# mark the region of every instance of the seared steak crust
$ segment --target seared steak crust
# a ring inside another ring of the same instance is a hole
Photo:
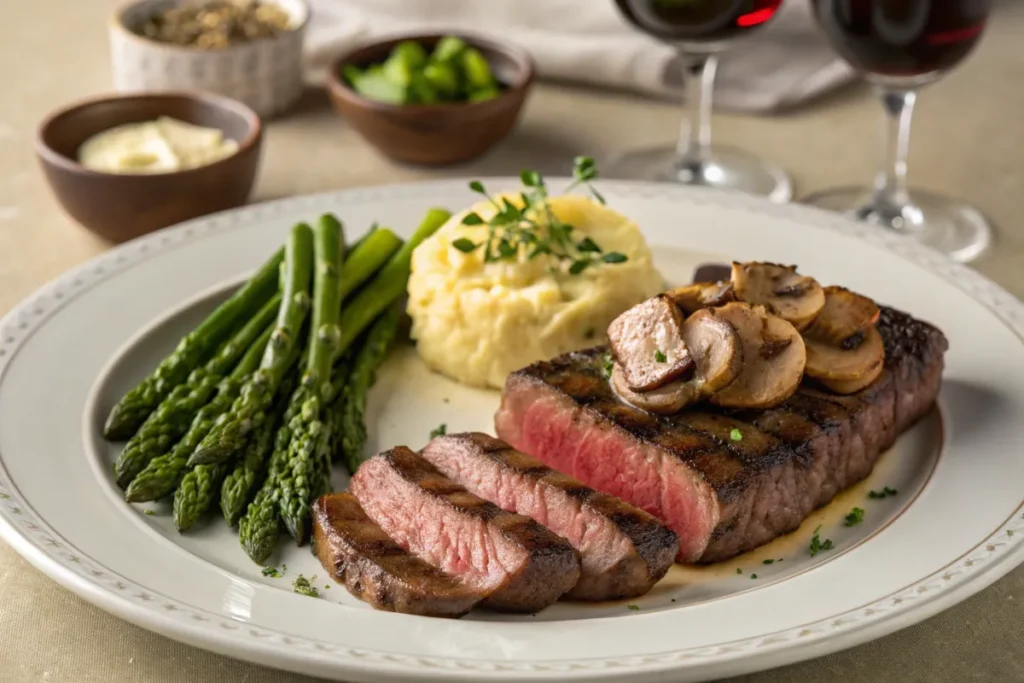
[[[386,535],[382,529],[368,517],[353,494],[333,493],[318,498],[313,507],[315,551],[320,561],[331,577],[344,585],[353,596],[381,610],[434,617],[459,617],[470,611],[485,595],[456,578],[438,569],[406,551]]]
[[[928,411],[938,393],[947,341],[939,330],[904,313],[883,306],[877,326],[886,347],[885,369],[878,380],[857,395],[841,396],[806,385],[784,403],[769,410],[728,411],[705,405],[670,416],[652,415],[616,399],[605,377],[606,347],[598,347],[528,366],[509,377],[496,419],[497,434],[513,446],[595,488],[619,496],[661,518],[680,535],[680,561],[718,561],[744,552],[796,528],[811,511],[829,502],[841,490],[868,476],[881,452],[891,446],[897,436]],[[622,471],[631,472],[631,478],[616,475]]]
[[[551,604],[575,585],[580,573],[579,555],[569,543],[528,517],[510,513],[471,493],[445,476],[421,456],[404,447],[397,447],[373,457],[362,465],[353,477],[350,488],[370,517],[401,546],[430,563],[459,577],[488,594],[481,606],[504,611],[535,612]]]
[[[566,539],[580,552],[582,568],[581,578],[565,597],[582,600],[612,600],[645,594],[669,569],[678,551],[677,536],[651,515],[615,497],[595,491],[567,475],[554,471],[534,458],[511,448],[508,444],[483,433],[467,433],[436,437],[424,448],[422,455],[447,476],[463,485],[473,493],[489,500],[506,510],[529,516]]]

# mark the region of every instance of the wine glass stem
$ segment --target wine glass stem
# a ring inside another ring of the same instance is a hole
[[[915,90],[883,87],[880,91],[884,114],[882,145],[882,165],[876,177],[872,211],[878,219],[898,229],[909,228],[911,223],[917,222],[907,189],[907,164],[912,116],[917,95]]]
[[[717,66],[717,58],[709,55],[694,55],[684,51],[679,51],[684,70],[684,83],[686,103],[689,112],[682,122],[679,140],[677,144],[677,165],[681,168],[702,166],[708,159],[711,140],[711,124],[712,98],[715,74]]]

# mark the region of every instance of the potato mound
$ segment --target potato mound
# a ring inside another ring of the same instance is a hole
[[[465,213],[457,214],[413,252],[408,309],[419,355],[432,368],[468,386],[502,388],[508,374],[534,362],[604,342],[607,325],[621,312],[663,290],[663,280],[653,267],[651,254],[636,224],[622,215],[583,196],[569,195],[550,198],[550,205],[559,219],[574,226],[574,239],[591,238],[605,252],[619,251],[629,257],[625,263],[595,265],[574,276],[554,268],[558,261],[547,254],[531,260],[484,262],[481,248],[466,255],[451,244],[462,237],[479,243],[487,234],[487,226],[467,226],[460,223]],[[469,209],[487,219],[495,212],[491,203],[482,202]]]

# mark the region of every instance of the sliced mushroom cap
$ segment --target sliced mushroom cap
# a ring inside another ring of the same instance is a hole
[[[699,310],[704,308],[720,306],[735,300],[731,282],[699,282],[694,284],[675,288],[664,293],[671,299],[688,315],[692,314]]]
[[[742,368],[736,378],[725,387],[710,397],[711,402],[724,407],[749,408],[767,408],[778,404],[795,394],[803,375],[806,355],[803,339],[793,325],[780,317],[768,313],[764,307],[735,302],[716,309],[715,314],[732,325],[741,341],[743,356]]]
[[[825,303],[821,311],[804,331],[805,337],[847,348],[853,347],[867,328],[876,322],[881,311],[873,300],[838,286],[824,287]]]
[[[680,377],[693,367],[693,361],[682,337],[682,312],[666,295],[658,295],[631,308],[613,320],[607,331],[611,348],[615,359],[622,367],[624,377],[629,387],[635,391],[648,391],[664,385]]]
[[[850,381],[859,379],[884,362],[884,345],[880,335],[874,326],[870,326],[865,330],[863,339],[857,347],[849,350],[813,339],[806,339],[806,366],[805,371],[808,376],[824,380]]]
[[[733,262],[731,281],[736,298],[749,304],[765,306],[768,312],[784,319],[800,330],[805,328],[823,308],[825,301],[823,289],[815,279],[796,273],[796,267],[757,262],[741,263]]]
[[[638,392],[631,389],[626,380],[621,366],[616,362],[612,368],[611,381],[611,386],[617,395],[623,400],[641,409],[657,414],[666,415],[678,412],[688,405],[700,399],[700,393],[695,382],[691,381],[687,382],[675,381],[653,390],[644,392]]]
[[[695,363],[695,375],[694,380],[700,383],[701,392],[707,394],[720,390],[734,380],[741,370],[743,362],[743,352],[741,340],[732,325],[724,319],[716,315],[715,310],[706,308],[698,311],[686,319],[683,324],[682,337]]]
[[[884,360],[880,360],[867,372],[859,378],[852,380],[836,380],[820,379],[817,381],[827,389],[835,393],[844,395],[855,393],[864,389],[877,380],[881,374],[884,367]]]

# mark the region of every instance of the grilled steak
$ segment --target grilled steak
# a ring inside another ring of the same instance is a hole
[[[348,493],[333,493],[319,498],[313,506],[315,548],[318,557],[330,576],[344,585],[351,594],[378,609],[403,613],[439,617],[460,617],[486,596],[483,592],[474,589],[459,579],[438,569],[404,550],[388,537],[382,529],[368,517],[354,496]]]
[[[720,561],[755,547],[796,528],[812,510],[829,502],[837,492],[866,477],[882,451],[892,445],[897,436],[928,411],[938,393],[947,341],[938,329],[893,309],[883,307],[877,326],[886,347],[885,369],[878,380],[858,394],[840,396],[806,386],[781,405],[768,410],[733,412],[704,405],[672,415],[657,417],[619,401],[611,392],[604,371],[606,348],[595,348],[534,364],[509,376],[496,419],[497,433],[503,440],[593,487],[622,498],[662,519],[680,536],[679,561]]]
[[[615,497],[595,491],[569,476],[553,471],[532,457],[513,449],[502,441],[480,432],[436,437],[422,450],[422,455],[448,477],[460,483],[473,493],[489,500],[506,510],[528,516],[569,541],[581,553],[581,578],[565,597],[582,600],[609,600],[644,595],[668,571],[679,549],[676,535],[652,516]]]
[[[404,447],[399,447],[378,455],[363,464],[352,478],[350,488],[370,517],[401,546],[435,566],[462,579],[488,596],[480,606],[505,611],[535,612],[551,604],[575,585],[580,573],[579,556],[569,543],[528,517],[510,513],[475,495],[446,477],[419,455]]]

